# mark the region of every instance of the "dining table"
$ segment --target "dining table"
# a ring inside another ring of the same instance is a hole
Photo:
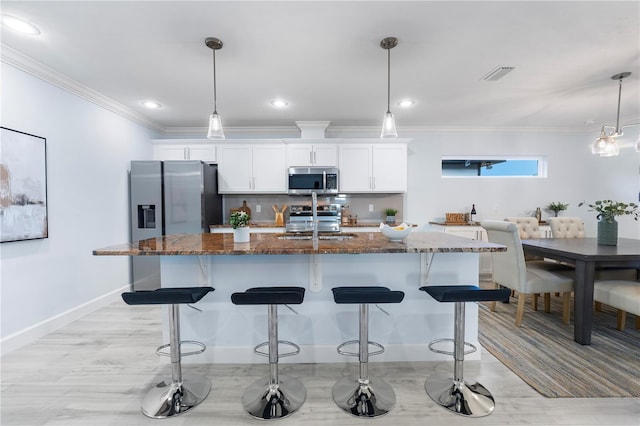
[[[602,245],[598,244],[597,238],[547,238],[522,240],[522,244],[525,254],[539,256],[573,265],[575,269],[574,304],[574,340],[583,345],[591,345],[594,293],[594,284],[596,273],[596,269],[611,268],[636,269],[636,278],[640,273],[640,239],[618,238],[617,245]]]

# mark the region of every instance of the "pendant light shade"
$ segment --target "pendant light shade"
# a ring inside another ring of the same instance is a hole
[[[388,52],[388,66],[387,103],[387,110],[384,116],[380,138],[396,138],[398,135],[396,129],[395,120],[393,115],[390,110],[390,50],[398,44],[397,38],[393,37],[387,37],[380,42],[380,46]]]
[[[212,139],[225,139],[224,131],[223,130],[221,117],[217,111],[216,74],[216,65],[215,52],[223,47],[222,41],[214,37],[210,37],[205,39],[206,46],[212,49],[213,53],[213,112],[209,118],[209,124],[207,138]]]
[[[606,125],[602,126],[600,135],[596,139],[592,145],[592,154],[598,155],[602,157],[610,157],[619,155],[620,148],[616,140],[616,138],[623,135],[622,129],[620,126],[620,110],[621,98],[622,80],[630,75],[630,72],[624,72],[612,76],[611,79],[615,80],[619,80],[619,88],[617,110],[616,123],[615,127],[610,125]],[[610,128],[610,132],[606,130]]]

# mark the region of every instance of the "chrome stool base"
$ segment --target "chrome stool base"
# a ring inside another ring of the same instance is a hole
[[[455,382],[452,377],[444,374],[435,374],[428,377],[424,386],[427,393],[433,401],[451,412],[467,417],[481,417],[489,415],[494,411],[495,405],[494,399],[490,392],[482,385],[478,383],[469,384],[465,381],[459,382]]]
[[[191,380],[184,380],[180,383],[167,383],[163,381],[159,383],[148,392],[143,399],[141,406],[142,413],[152,418],[167,418],[183,414],[196,406],[206,398],[210,391],[211,385],[208,380],[196,379]]]
[[[333,398],[338,407],[347,413],[359,417],[378,417],[386,414],[394,407],[396,399],[395,394],[391,386],[386,382],[379,378],[364,381],[353,377],[345,377],[340,380],[334,385],[332,390]]]
[[[279,375],[279,380],[278,384],[271,384],[269,377],[261,378],[250,385],[245,391],[242,398],[242,404],[244,408],[252,417],[265,420],[283,418],[287,417],[301,407],[306,399],[306,391],[304,386],[298,379],[285,375]]]

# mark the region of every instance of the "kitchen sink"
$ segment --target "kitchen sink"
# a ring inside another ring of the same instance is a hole
[[[335,233],[321,233],[317,236],[319,240],[340,241],[349,240],[354,238],[358,236],[353,233],[341,233],[337,232]],[[278,235],[278,239],[285,240],[312,240],[313,237],[311,233],[286,233]]]

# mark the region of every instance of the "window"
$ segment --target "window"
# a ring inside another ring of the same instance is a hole
[[[507,156],[493,157],[486,157],[470,156],[466,157],[458,156],[454,157],[450,156],[442,156],[442,177],[546,177],[546,159],[542,157],[511,157]]]

